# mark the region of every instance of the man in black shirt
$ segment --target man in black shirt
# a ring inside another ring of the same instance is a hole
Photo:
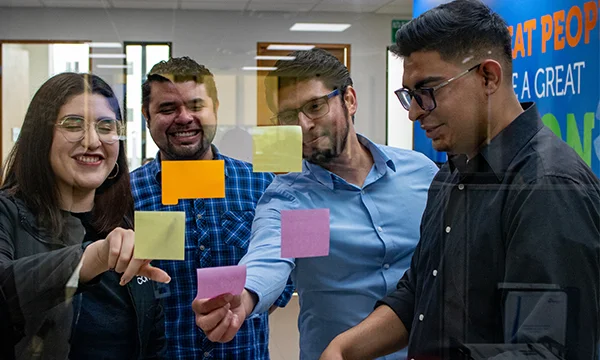
[[[450,160],[441,169],[432,183],[421,225],[421,240],[414,254],[411,266],[399,282],[396,290],[378,303],[374,312],[360,324],[336,337],[320,359],[369,359],[396,351],[408,345],[409,359],[489,358],[502,354],[503,358],[539,357],[574,359],[597,359],[599,337],[600,225],[600,182],[578,155],[544,126],[534,103],[519,104],[512,87],[512,65],[511,38],[504,20],[479,1],[459,0],[430,10],[401,28],[397,33],[395,53],[404,58],[404,88],[395,91],[412,121],[418,121],[437,150],[449,152]]]

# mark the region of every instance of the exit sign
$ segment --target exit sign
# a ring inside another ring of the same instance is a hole
[[[401,28],[404,24],[408,23],[411,20],[392,20],[392,43],[395,43],[395,38],[397,30]]]

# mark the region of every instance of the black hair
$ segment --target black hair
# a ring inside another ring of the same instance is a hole
[[[218,95],[214,77],[210,70],[203,65],[199,64],[191,58],[186,56],[182,57],[171,58],[167,61],[162,61],[154,65],[148,74],[147,79],[142,86],[142,107],[149,117],[149,107],[151,92],[151,82],[164,82],[168,81],[179,82],[194,81],[199,84],[205,84],[208,96],[212,99],[214,109],[218,104]]]
[[[512,59],[511,38],[507,24],[500,16],[479,0],[456,0],[449,3],[440,5],[422,14],[401,27],[396,34],[396,44],[390,49],[393,53],[401,57],[409,57],[412,53],[422,51],[434,51],[439,53],[442,59],[449,62],[460,63],[467,59],[481,60],[485,58],[492,58],[502,63],[506,68],[506,75],[511,77],[512,69]]]

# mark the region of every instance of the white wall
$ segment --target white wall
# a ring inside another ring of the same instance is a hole
[[[2,165],[14,144],[13,137],[13,129],[20,129],[22,123],[30,100],[29,61],[29,52],[19,45],[13,44],[3,45],[2,58],[3,71],[2,92],[5,105],[2,106]]]
[[[89,46],[86,44],[60,44],[56,44],[48,45],[49,51],[49,56],[51,61],[47,62],[47,66],[49,69],[49,76],[53,76],[60,73],[68,71],[71,72],[89,72]]]
[[[396,56],[390,51],[388,51],[387,100],[388,98],[387,111],[387,144],[391,146],[407,149],[413,149],[413,128],[414,124],[409,120],[408,113],[401,105],[394,91],[403,87],[402,81],[403,73],[403,59]]]
[[[246,12],[106,9],[12,8],[0,8],[0,39],[19,39],[115,41],[172,41],[174,56],[188,55],[205,65],[229,84],[235,83],[227,75],[236,75],[236,94],[219,89],[222,103],[226,102],[224,98],[229,96],[238,98],[230,102],[236,104],[235,124],[254,123],[256,116],[256,79],[240,69],[243,65],[255,65],[256,43],[262,41],[338,43],[351,43],[351,71],[358,94],[359,107],[356,123],[358,131],[381,143],[386,142],[386,48],[391,42],[391,20],[403,16],[343,13],[297,14]],[[353,25],[343,33],[301,33],[288,31],[289,27],[297,21],[312,22],[347,22]],[[109,74],[97,72],[115,85],[123,78],[116,71],[111,79]],[[228,110],[227,117],[233,116]]]
[[[49,73],[49,68],[48,64],[49,58],[49,45],[29,44],[24,44],[20,45],[23,49],[29,52],[29,98],[26,100],[29,102],[35,93],[44,82],[48,79]],[[27,66],[24,63],[23,66]]]

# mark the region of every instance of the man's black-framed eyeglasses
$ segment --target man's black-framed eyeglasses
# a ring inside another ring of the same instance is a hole
[[[402,88],[394,91],[394,92],[402,105],[406,110],[410,110],[412,99],[414,98],[419,106],[426,111],[431,111],[435,109],[437,105],[434,95],[434,92],[456,80],[464,76],[473,70],[477,69],[482,64],[478,64],[447,80],[431,88],[421,88],[413,90]]]
[[[329,113],[329,107],[328,100],[340,94],[340,89],[336,89],[328,94],[318,98],[309,101],[302,106],[296,109],[287,110],[279,113],[271,118],[272,122],[279,125],[298,125],[299,121],[298,115],[301,112],[310,119],[314,120]]]

